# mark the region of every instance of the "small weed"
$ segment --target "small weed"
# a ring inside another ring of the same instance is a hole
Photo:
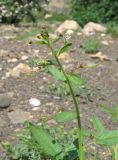
[[[30,62],[30,66],[32,67],[35,67],[39,65],[40,65],[41,62],[39,58],[37,57],[33,58]]]
[[[41,59],[38,57],[36,57],[32,59],[29,63],[31,67],[34,67],[45,68],[46,72],[47,70],[48,65],[52,65],[53,63],[51,60],[47,59]]]
[[[118,104],[116,105],[112,108],[109,107],[104,105],[101,106],[103,110],[110,114],[112,118],[114,121],[118,121]]]
[[[58,84],[53,84],[48,86],[47,88],[47,92],[53,94],[57,96],[63,97],[66,96],[70,94],[70,91],[66,83],[62,83]]]
[[[114,22],[115,23],[111,22],[113,23],[108,23],[107,27],[108,25],[107,29],[107,33],[110,33],[113,37],[117,38],[118,36],[118,23]]]
[[[95,37],[91,37],[87,39],[86,39],[84,43],[83,47],[86,53],[94,53],[98,51],[99,51],[99,50],[101,47],[101,43],[99,39]]]
[[[27,160],[25,159],[32,160],[86,160],[86,156],[87,156],[86,152],[90,145],[95,144],[103,145],[107,147],[112,148],[113,146],[118,144],[118,130],[112,130],[110,131],[106,130],[100,119],[96,116],[92,117],[92,122],[94,130],[87,132],[84,131],[81,121],[80,110],[74,87],[79,88],[77,87],[84,88],[85,82],[81,77],[81,76],[76,73],[67,73],[64,68],[63,65],[59,59],[59,55],[64,53],[72,44],[59,35],[58,39],[52,40],[49,36],[48,32],[44,30],[37,39],[39,39],[39,43],[44,44],[50,49],[53,57],[55,59],[56,65],[54,64],[48,65],[48,63],[53,61],[47,61],[40,62],[36,60],[34,64],[40,63],[38,64],[41,65],[46,66],[47,72],[51,74],[55,78],[59,81],[59,80],[67,85],[70,91],[72,98],[74,106],[75,112],[69,111],[65,111],[57,113],[54,118],[57,124],[55,128],[48,125],[47,121],[44,121],[40,126],[34,124],[30,122],[27,122],[27,127],[25,131],[29,130],[26,135],[24,133],[21,137],[21,142],[26,145],[25,148],[22,152],[23,147],[21,146],[18,150],[9,145],[5,146],[7,150],[12,157],[12,160],[14,155],[19,155],[14,159],[19,160]],[[75,119],[77,123],[77,127],[66,130],[66,123],[71,123]],[[63,44],[58,51],[56,45],[57,41],[62,38]],[[65,86],[61,86],[56,88],[60,94],[61,88],[64,92]],[[92,141],[90,144],[85,142],[86,137],[91,138],[90,140]],[[34,159],[30,156],[29,152],[33,152]],[[114,151],[117,152],[117,146]],[[116,159],[118,154],[115,153]],[[60,125],[62,126],[60,129]],[[25,150],[25,154],[23,154]],[[18,151],[18,153],[15,152]],[[28,146],[28,151],[27,149]]]

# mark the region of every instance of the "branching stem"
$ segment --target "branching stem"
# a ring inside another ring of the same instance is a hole
[[[57,54],[50,42],[49,41],[48,45],[52,53],[52,54],[57,62],[59,66],[65,77],[67,83],[70,89],[70,92],[72,96],[74,105],[76,110],[77,117],[78,131],[78,142],[79,146],[78,151],[80,160],[85,160],[84,155],[83,140],[83,135],[81,127],[81,121],[79,107],[78,102],[74,93],[71,83],[67,74],[58,58]]]

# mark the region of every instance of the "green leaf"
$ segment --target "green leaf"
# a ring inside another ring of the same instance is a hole
[[[46,130],[41,127],[39,127],[31,123],[29,123],[29,128],[31,132],[32,136],[37,143],[38,143],[40,148],[41,148],[42,152],[46,154],[54,157],[58,155],[62,152],[62,146],[53,139],[51,135],[46,131],[48,130]]]
[[[58,69],[55,67],[51,65],[52,66],[48,66],[48,70],[56,79],[64,81],[66,80],[63,73]]]
[[[76,114],[73,112],[66,111],[64,112],[58,113],[55,118],[57,122],[60,122],[58,123],[63,122],[71,121],[76,118]]]
[[[105,111],[111,114],[115,114],[114,113],[113,109],[112,109],[105,105],[101,105],[101,108]]]
[[[76,85],[83,88],[85,84],[85,82],[79,75],[75,74],[71,74],[70,76],[69,74],[69,78],[72,84],[75,85]]]
[[[32,42],[35,44],[48,44],[48,41],[45,39],[41,39],[38,41]]]
[[[103,125],[98,117],[94,115],[92,119],[93,125],[95,129],[96,129],[98,133],[102,133],[106,130],[105,129]]]
[[[113,145],[118,144],[118,130],[112,130],[112,131],[101,133],[101,134],[97,136],[96,141],[99,145],[100,144],[104,145],[109,146]]]
[[[118,121],[118,105],[115,106],[115,108],[109,108],[108,106],[104,105],[101,106],[103,110],[111,114],[112,118],[117,121]]]
[[[69,48],[72,44],[73,43],[66,43],[60,50],[58,53],[58,56],[68,50]]]

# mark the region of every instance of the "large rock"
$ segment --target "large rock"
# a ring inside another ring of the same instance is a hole
[[[80,29],[80,27],[76,21],[72,20],[67,20],[65,21],[57,28],[56,33],[63,34],[63,33],[68,31],[69,30],[75,31],[79,29]]]
[[[11,97],[9,95],[5,94],[0,94],[0,109],[9,107],[11,103]]]
[[[96,31],[99,32],[105,32],[106,31],[106,27],[105,27],[100,24],[94,23],[95,22],[91,22],[87,23],[84,27],[82,31],[85,35],[91,35],[95,33]]]

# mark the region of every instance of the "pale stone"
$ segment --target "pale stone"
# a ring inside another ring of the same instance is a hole
[[[30,69],[29,65],[23,63],[19,63],[16,67],[13,68],[13,71],[20,71],[22,73],[27,73],[31,72],[31,67]]]
[[[24,55],[21,57],[21,60],[27,60],[28,58],[28,56]]]
[[[82,31],[85,35],[91,35],[95,33],[96,31],[99,32],[105,32],[106,31],[106,27],[105,27],[100,24],[94,23],[95,22],[91,22],[87,23],[84,27]]]
[[[73,30],[67,30],[66,34],[72,35],[74,32]]]
[[[11,63],[9,62],[14,63],[18,61],[18,59],[16,58],[11,58],[13,59],[8,59],[8,61],[6,62]]]
[[[18,65],[8,72],[6,73],[6,77],[9,77],[11,74],[12,77],[16,77],[16,78],[20,76],[20,73],[26,73],[27,74],[32,72],[32,70],[29,66],[29,65],[23,63],[19,63]]]
[[[84,33],[81,32],[78,32],[77,35],[80,36]]]
[[[48,18],[52,17],[52,14],[46,14],[45,17],[45,19],[49,19]]]
[[[37,107],[41,105],[40,99],[39,101],[37,98],[32,98],[29,100],[29,104],[33,107]]]
[[[31,110],[34,111],[38,111],[39,109],[39,107],[35,107]]]
[[[73,20],[67,20],[65,21],[57,28],[56,33],[62,34],[67,31],[70,30],[75,31],[80,28],[77,22]]]
[[[106,41],[102,41],[101,43],[105,45],[109,45],[110,44]]]

